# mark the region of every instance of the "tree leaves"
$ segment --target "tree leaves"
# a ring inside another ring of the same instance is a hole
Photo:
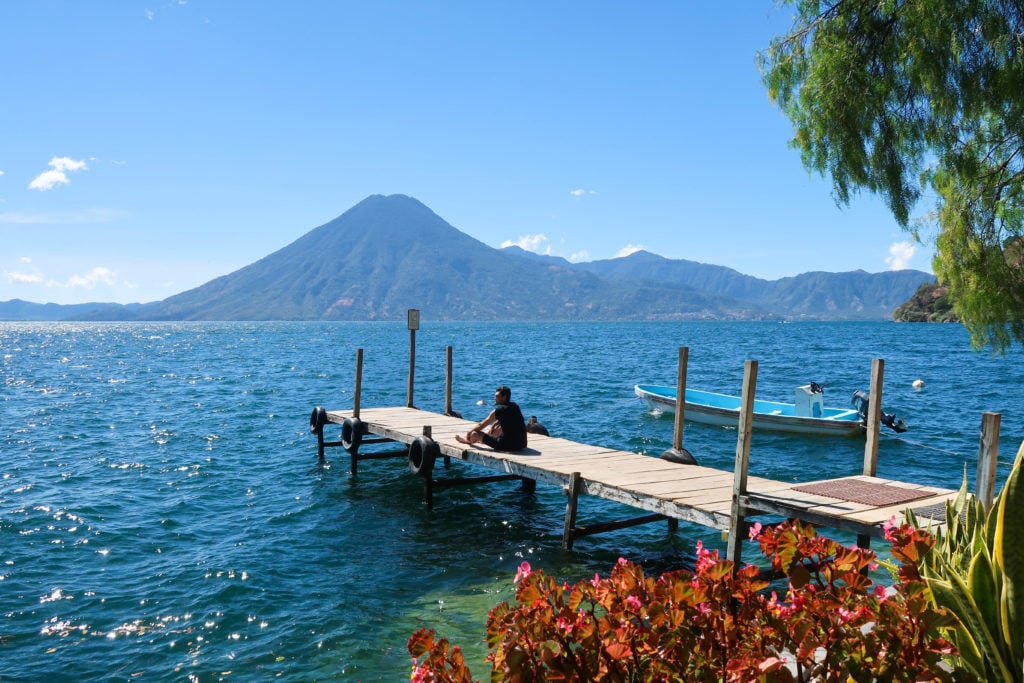
[[[797,11],[790,33],[775,38],[759,58],[767,91],[794,124],[793,142],[807,168],[831,177],[836,202],[845,206],[860,189],[881,195],[898,223],[918,235],[923,228],[935,233],[936,256],[933,266],[941,283],[949,286],[957,315],[965,322],[975,344],[1005,351],[1014,341],[1024,344],[1024,124],[1024,5],[1008,0],[846,0],[824,3],[819,0],[790,0]],[[912,226],[911,212],[924,196],[935,202],[931,213]]]

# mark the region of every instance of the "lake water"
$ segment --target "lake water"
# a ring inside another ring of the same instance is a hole
[[[313,406],[351,407],[357,347],[365,349],[362,406],[405,405],[410,338],[403,323],[36,324],[0,323],[3,388],[0,439],[0,681],[403,681],[409,676],[408,636],[421,625],[434,628],[481,661],[486,611],[511,596],[514,570],[523,559],[570,582],[607,571],[621,555],[657,572],[690,564],[695,541],[724,549],[719,533],[683,524],[674,535],[659,523],[579,540],[571,554],[560,549],[565,499],[558,488],[541,484],[532,496],[511,483],[439,491],[431,512],[422,505],[422,486],[401,460],[364,461],[353,479],[343,450],[328,451],[328,466],[319,468],[308,419]],[[444,410],[445,347],[454,347],[453,407],[470,420],[485,416],[496,384],[509,384],[526,415],[537,415],[553,435],[656,455],[672,445],[672,417],[649,414],[631,390],[635,383],[675,383],[678,346],[689,346],[689,387],[739,394],[745,359],[759,360],[758,398],[789,400],[795,386],[813,381],[825,386],[826,405],[846,406],[854,389],[868,389],[872,358],[885,358],[884,409],[906,419],[910,431],[881,441],[879,475],[957,488],[965,471],[973,487],[982,412],[1002,413],[1001,450],[997,486],[1001,486],[1024,433],[1024,369],[1016,352],[1004,357],[973,351],[962,326],[877,323],[600,323],[512,324],[433,323],[425,319],[417,337],[415,404],[427,410]],[[756,434],[752,439],[751,474],[794,482],[861,473],[863,441]],[[736,431],[688,424],[684,442],[703,465],[732,469]],[[580,507],[580,523],[622,517],[623,508],[584,497]],[[475,472],[457,462],[453,474]]]

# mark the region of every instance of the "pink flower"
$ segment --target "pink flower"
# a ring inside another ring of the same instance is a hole
[[[702,541],[698,540],[696,546],[697,556],[697,560],[695,564],[695,571],[699,574],[714,566],[719,559],[718,550],[711,551],[704,548]]]
[[[756,522],[749,527],[748,533],[750,540],[755,541],[757,540],[761,532],[762,528],[762,524],[760,522]]]
[[[601,581],[600,577],[598,573],[595,573],[594,578],[590,582],[595,588],[600,586]]]
[[[885,537],[887,541],[892,542],[894,541],[893,531],[897,526],[896,520],[896,516],[894,514],[887,522],[883,524],[883,528]]]
[[[626,605],[631,609],[635,611],[640,611],[642,607],[642,603],[638,597],[634,595],[631,595],[626,598]]]
[[[519,566],[513,583],[519,583],[523,579],[527,578],[531,572],[531,566],[527,561],[523,561]]]

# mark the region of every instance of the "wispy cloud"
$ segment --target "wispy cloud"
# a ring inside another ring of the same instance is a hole
[[[7,272],[5,274],[8,281],[13,283],[26,284],[37,284],[43,282],[43,276],[38,273],[30,272]]]
[[[101,266],[95,267],[83,274],[75,274],[62,281],[55,279],[48,279],[42,271],[32,265],[30,257],[22,257],[18,260],[25,267],[18,271],[8,271],[4,273],[6,280],[12,283],[28,285],[43,285],[47,288],[74,289],[81,289],[92,290],[101,285],[112,286],[128,284],[123,282],[119,283],[115,271]]]
[[[84,275],[74,275],[70,277],[64,286],[74,289],[95,289],[99,284],[110,285],[117,285],[116,274],[108,268],[102,267],[96,267]]]
[[[548,238],[542,233],[537,233],[539,234],[522,236],[517,241],[507,240],[501,243],[501,247],[504,248],[512,246],[517,246],[527,251],[547,255],[551,255],[552,251]]]
[[[44,224],[62,224],[105,223],[114,220],[123,214],[122,211],[100,208],[88,208],[77,211],[54,213],[24,212],[0,212],[0,225],[7,224],[27,225]]]
[[[639,251],[645,250],[648,248],[643,245],[638,245],[628,244],[628,245],[619,250],[614,256],[613,258],[620,258],[628,256]]]
[[[573,263],[577,263],[584,262],[589,260],[589,253],[585,250],[573,253],[569,256],[568,260]]]
[[[581,188],[577,188],[569,192],[570,195],[577,198],[582,198],[589,195],[597,195],[598,193],[593,190],[589,190]]]
[[[30,182],[28,188],[41,191],[47,191],[70,182],[67,174],[89,169],[84,160],[75,160],[68,157],[54,157],[49,163],[50,169],[41,173]]]
[[[891,271],[895,271],[907,269],[910,261],[913,257],[916,251],[916,245],[910,241],[895,242],[890,246],[889,251],[890,255],[884,260]]]

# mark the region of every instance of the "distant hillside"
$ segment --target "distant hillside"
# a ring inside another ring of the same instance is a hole
[[[115,319],[125,319],[126,316],[131,317],[141,304],[124,305],[111,303],[89,303],[69,305],[62,305],[50,303],[42,304],[29,302],[18,299],[15,299],[0,303],[0,320],[13,321],[59,321],[73,319],[82,316],[87,316],[95,321],[103,311],[117,311]]]
[[[893,315],[894,319],[901,322],[960,322],[953,310],[953,305],[948,295],[948,288],[933,282],[929,282],[921,285],[911,298],[897,308]]]
[[[924,281],[933,281],[934,277],[921,271],[907,270],[870,274],[863,271],[840,273],[813,272],[773,281],[769,281],[742,274],[729,268],[683,260],[670,260],[645,251],[640,251],[623,258],[579,264],[578,267],[609,278],[638,280],[681,285],[712,294],[725,296],[755,305],[760,309],[788,317],[820,319],[888,319],[895,307],[906,300],[906,293],[913,291]]]
[[[92,304],[67,309],[65,318],[143,320],[403,320],[407,309],[419,308],[427,320],[647,320],[809,318],[834,319],[891,319],[891,311],[932,275],[916,271],[889,273],[811,273],[775,281],[760,280],[725,267],[668,259],[643,251],[625,258],[579,264],[514,248],[494,249],[451,226],[419,201],[402,195],[375,195],[279,250],[239,270],[159,302],[126,306]],[[25,302],[0,303],[0,319],[17,319],[8,311],[27,311]],[[58,311],[47,310],[48,319],[57,319]]]

